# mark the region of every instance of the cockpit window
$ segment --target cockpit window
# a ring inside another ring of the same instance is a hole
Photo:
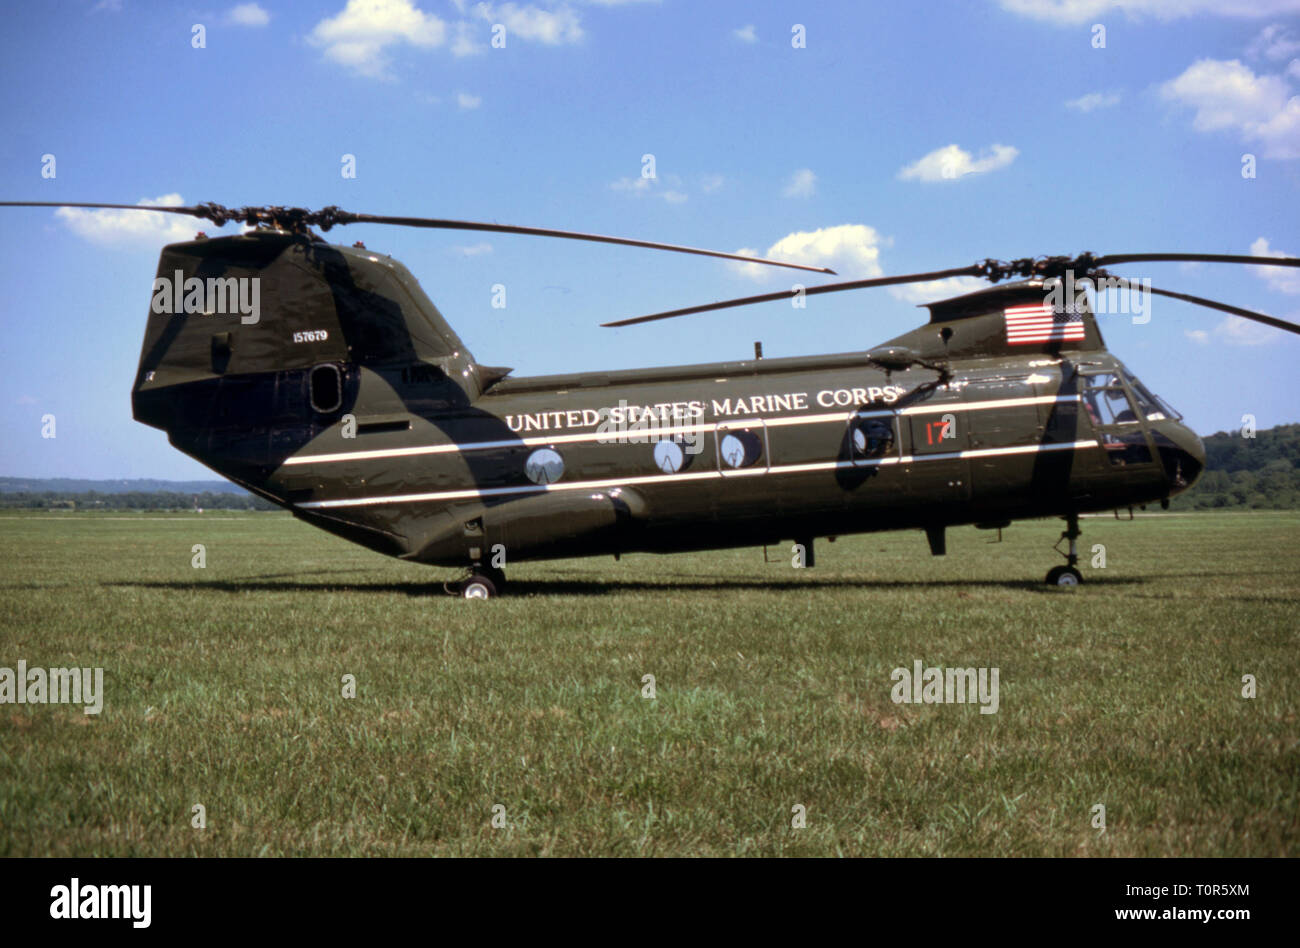
[[[1086,385],[1083,395],[1086,409],[1095,425],[1137,424],[1139,419],[1129,400],[1119,375],[1115,373],[1098,373],[1084,377]]]
[[[1180,420],[1181,416],[1160,398],[1152,393],[1135,377],[1128,375],[1127,380],[1136,400],[1139,409],[1148,421],[1156,421],[1168,419]]]
[[[1146,436],[1140,425],[1136,408],[1126,392],[1124,382],[1117,372],[1101,372],[1084,376],[1083,403],[1110,462],[1113,467],[1150,463],[1152,459]]]

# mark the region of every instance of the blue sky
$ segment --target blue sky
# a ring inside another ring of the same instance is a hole
[[[983,258],[1078,252],[1300,250],[1300,0],[973,0],[907,3],[602,0],[490,4],[400,0],[212,6],[124,1],[12,7],[0,43],[3,199],[130,202],[176,195],[186,203],[333,205],[370,213],[439,216],[601,232],[733,251],[744,248],[835,266],[844,278],[961,266]],[[528,374],[745,358],[760,338],[768,357],[865,349],[922,322],[918,294],[875,290],[811,298],[803,312],[781,302],[610,331],[598,321],[790,286],[788,272],[753,273],[723,261],[563,241],[352,226],[328,235],[390,253],[407,264],[480,360]],[[48,209],[0,211],[2,475],[191,478],[207,470],[167,446],[164,434],[131,421],[129,397],[159,246],[198,229],[186,219],[63,217]],[[1243,325],[1178,302],[1157,300],[1145,326],[1114,315],[1102,323],[1110,348],[1203,433],[1237,426],[1251,413],[1262,427],[1300,420],[1300,337]],[[1300,320],[1300,280],[1275,270],[1159,264],[1118,273]],[[41,438],[42,415],[56,415],[57,438]],[[507,307],[491,308],[492,285],[505,284]],[[356,178],[341,176],[343,155],[356,156]],[[642,178],[643,155],[654,155],[655,179]],[[43,155],[55,156],[55,178],[42,177]],[[504,27],[505,48],[490,46],[495,26]],[[1255,177],[1242,177],[1245,154],[1254,155]],[[803,25],[807,45],[793,46],[793,25]]]

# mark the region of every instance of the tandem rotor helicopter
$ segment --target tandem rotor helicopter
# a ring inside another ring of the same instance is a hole
[[[967,276],[989,279],[988,289],[928,304],[929,322],[867,351],[641,369],[518,378],[475,359],[402,263],[364,248],[329,244],[311,230],[363,222],[555,237],[681,252],[826,273],[829,269],[653,242],[530,227],[295,208],[0,202],[0,206],[113,208],[179,214],[252,230],[163,247],[132,396],[134,419],[165,431],[172,445],[230,480],[316,526],[382,553],[411,561],[468,570],[451,592],[486,599],[504,589],[503,560],[716,549],[796,540],[812,567],[816,537],[920,528],[935,556],[945,553],[945,529],[959,524],[998,529],[1020,519],[1062,517],[1069,551],[1045,579],[1055,586],[1077,585],[1079,514],[1161,502],[1191,485],[1205,465],[1204,446],[1178,415],[1107,350],[1086,295],[1064,299],[1066,279],[1131,285],[1102,267],[1133,262],[1187,261],[1300,267],[1300,259],[1213,254],[1149,253],[993,260],[946,270],[818,285],[609,322],[619,326],[792,297]],[[1146,284],[1143,289],[1300,334],[1300,324]]]

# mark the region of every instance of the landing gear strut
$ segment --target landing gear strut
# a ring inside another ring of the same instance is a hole
[[[1081,533],[1077,514],[1070,514],[1065,517],[1067,528],[1054,548],[1058,551],[1062,540],[1068,540],[1068,553],[1063,553],[1067,561],[1067,565],[1054,567],[1048,572],[1045,581],[1048,585],[1063,587],[1077,587],[1082,581],[1082,576],[1077,567],[1078,559],[1077,540]]]

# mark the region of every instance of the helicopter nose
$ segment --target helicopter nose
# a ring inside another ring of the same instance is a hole
[[[1178,493],[1190,487],[1205,469],[1206,453],[1202,440],[1188,427],[1179,423],[1172,422],[1160,426],[1156,432],[1156,442],[1169,483],[1171,493]]]

